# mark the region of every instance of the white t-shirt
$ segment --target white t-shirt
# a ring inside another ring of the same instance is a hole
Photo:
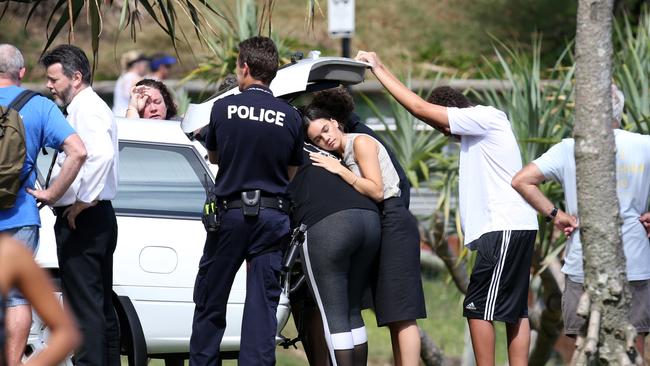
[[[119,77],[116,82],[114,92],[114,98],[112,111],[115,116],[121,117],[125,116],[129,104],[131,88],[141,79],[141,76],[134,72],[126,72]]]
[[[627,261],[627,274],[630,281],[650,279],[650,244],[643,226],[639,221],[640,215],[647,211],[650,193],[650,136],[642,135],[621,130],[616,128],[614,131],[617,150],[616,162],[617,166],[617,192],[620,208],[620,214],[623,224],[621,228],[623,245]],[[544,154],[533,162],[547,179],[551,179],[563,184],[567,213],[578,216],[576,173],[574,154],[574,139],[566,139],[553,146]],[[562,271],[569,276],[572,281],[582,283],[584,277],[582,260],[583,256],[579,229],[568,238],[565,254],[565,262]]]
[[[485,233],[504,230],[538,230],[536,211],[511,187],[512,178],[522,167],[520,151],[509,121],[503,111],[487,106],[477,106],[468,108],[447,108],[450,132],[461,137],[461,145],[459,175],[459,201],[461,220],[467,246],[473,249],[472,242]]]

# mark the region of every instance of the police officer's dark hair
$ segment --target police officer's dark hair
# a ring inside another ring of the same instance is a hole
[[[71,78],[73,77],[75,72],[79,72],[82,76],[82,82],[87,85],[91,84],[91,76],[90,64],[86,55],[83,50],[75,46],[63,44],[56,47],[47,53],[41,58],[40,63],[46,68],[57,63],[62,64],[63,73],[66,77]]]
[[[451,107],[464,108],[472,107],[473,105],[465,95],[455,89],[448,86],[443,86],[434,88],[427,100],[430,103],[447,107]]]
[[[171,94],[169,90],[163,82],[153,79],[142,79],[134,85],[139,86],[145,86],[150,87],[156,89],[160,92],[166,107],[167,111],[165,117],[166,120],[169,120],[177,115],[177,107]]]
[[[249,67],[251,76],[255,79],[260,81],[267,85],[275,78],[278,69],[279,58],[277,49],[273,41],[267,37],[256,36],[245,40],[239,43],[239,54],[237,62],[241,68],[245,63]]]

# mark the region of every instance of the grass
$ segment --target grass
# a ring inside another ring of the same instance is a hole
[[[441,275],[439,278],[427,279],[423,280],[428,317],[417,322],[443,351],[446,357],[457,360],[461,359],[465,347],[464,338],[465,320],[462,316],[462,303],[463,297],[453,284],[447,282]],[[386,365],[392,363],[392,351],[388,329],[384,327],[377,327],[373,312],[367,309],[363,314],[369,338],[369,365]],[[277,354],[278,360],[278,365],[306,365],[306,358],[300,344],[298,344],[298,350],[286,350],[278,348]],[[497,324],[497,365],[503,365],[506,361],[505,329],[502,324]],[[286,336],[294,337],[296,332],[291,319],[283,332]]]
[[[462,316],[462,305],[463,297],[453,284],[449,283],[443,278],[435,278],[433,279],[425,279],[423,283],[428,317],[418,321],[418,325],[432,338],[435,343],[444,353],[446,357],[459,360],[462,356],[465,347],[464,340],[465,320]],[[382,365],[392,362],[392,351],[388,329],[376,327],[373,313],[365,310],[364,315],[369,338],[369,365]],[[497,324],[497,365],[505,364],[506,358],[505,329],[501,324]]]
[[[462,296],[453,285],[440,276],[439,278],[427,279],[423,281],[427,308],[428,318],[419,321],[418,323],[444,352],[445,356],[453,360],[460,360],[465,346],[464,339],[465,320],[462,316]],[[392,364],[392,352],[388,328],[377,328],[373,312],[366,310],[363,315],[365,320],[369,339],[369,365],[375,366]],[[298,349],[277,349],[277,365],[292,366],[306,365],[307,363],[302,347],[299,342]],[[497,365],[504,365],[506,361],[505,329],[502,324],[497,324]],[[286,337],[295,337],[296,331],[291,318],[283,332]],[[164,366],[164,362],[160,360],[151,360],[149,366]],[[223,366],[233,366],[238,364],[232,359],[223,362]],[[124,357],[122,365],[126,365]]]

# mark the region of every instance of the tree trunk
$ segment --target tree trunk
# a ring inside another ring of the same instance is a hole
[[[457,288],[462,294],[466,294],[469,281],[465,264],[465,261],[459,261],[457,256],[452,253],[447,242],[447,237],[444,232],[444,228],[442,222],[436,222],[430,230],[428,230],[421,224],[419,224],[419,229],[421,242],[431,248],[445,264]]]
[[[537,335],[529,359],[529,366],[542,366],[546,365],[554,349],[554,346],[562,330],[562,323],[561,300],[562,295],[561,284],[558,283],[558,272],[561,276],[561,265],[558,258],[553,258],[545,270],[540,273],[541,283],[541,295],[542,299],[538,301],[542,304],[529,309],[529,317],[532,329],[537,330]],[[540,260],[539,253],[535,253],[534,268],[540,268]]]
[[[579,0],[576,39],[576,118],[574,130],[579,214],[584,255],[585,291],[577,312],[589,320],[587,334],[579,337],[572,364],[583,365],[594,363],[610,365],[624,365],[633,363],[637,357],[629,357],[627,353],[634,355],[635,328],[629,322],[630,295],[626,277],[625,261],[620,234],[620,222],[616,186],[615,144],[612,128],[611,88],[612,72],[612,14],[613,0]]]
[[[421,342],[421,359],[426,366],[440,366],[444,365],[445,361],[444,355],[442,351],[438,348],[430,337],[420,327],[419,330]]]

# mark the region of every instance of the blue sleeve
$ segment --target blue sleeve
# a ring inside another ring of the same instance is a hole
[[[71,135],[76,133],[57,106],[52,102],[50,100],[43,97],[36,97],[38,98],[42,98],[43,113],[42,114],[43,137],[42,145],[58,150],[61,150],[64,141]]]

